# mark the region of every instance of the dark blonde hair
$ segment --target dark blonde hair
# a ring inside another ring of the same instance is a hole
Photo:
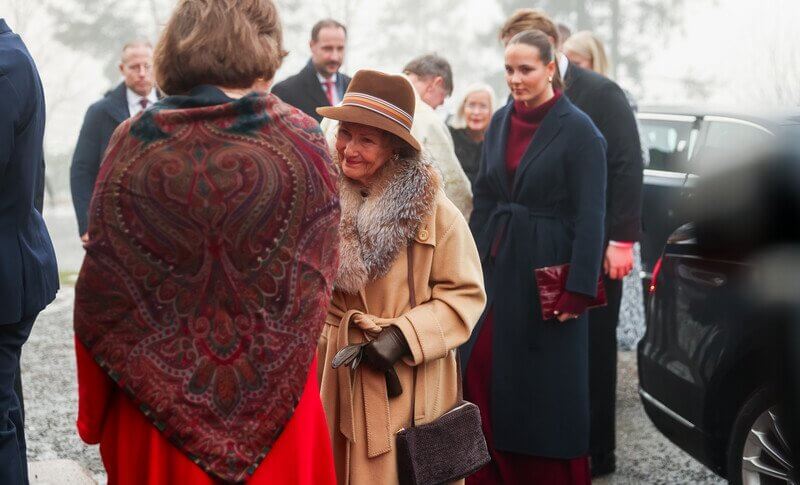
[[[531,30],[538,30],[542,32],[553,39],[556,47],[559,46],[561,41],[558,29],[556,25],[543,9],[532,8],[517,9],[506,21],[500,30],[499,37],[501,41],[507,40],[524,31]]]
[[[172,14],[156,47],[154,57],[156,83],[166,94],[182,94],[201,84],[209,84],[231,88],[248,88],[258,79],[271,80],[287,54],[283,49],[281,24],[275,4],[270,0],[181,0]]]
[[[546,65],[557,60],[555,48],[550,41],[547,34],[539,30],[526,30],[515,35],[510,39],[506,47],[518,44],[528,45],[538,50],[541,61]],[[563,84],[557,64],[552,80],[552,87],[559,90],[563,89]]]

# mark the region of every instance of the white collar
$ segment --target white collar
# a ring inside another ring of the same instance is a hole
[[[566,74],[569,66],[569,59],[563,53],[559,53],[558,63],[559,73],[561,77],[562,81],[566,78]]]
[[[316,72],[317,77],[319,81],[321,84],[325,84],[329,80],[336,84],[337,80],[337,77],[338,73],[334,73],[330,78],[326,78],[321,74],[318,72]]]
[[[128,87],[126,85],[126,96],[128,105],[138,104],[140,99],[143,98]],[[146,97],[150,105],[151,104],[155,104],[158,100],[157,93],[154,86]]]

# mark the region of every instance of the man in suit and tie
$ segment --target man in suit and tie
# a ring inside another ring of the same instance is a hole
[[[15,388],[22,346],[27,340],[37,315],[54,299],[59,286],[54,250],[39,208],[44,188],[44,168],[43,139],[45,123],[45,103],[42,85],[35,64],[20,37],[11,31],[4,19],[0,18],[0,229],[0,334],[0,438],[0,484],[28,484],[25,437],[19,395]]]
[[[107,146],[112,135],[118,125],[128,118],[134,116],[158,101],[153,72],[153,49],[151,43],[144,41],[135,41],[126,44],[123,48],[119,68],[124,80],[100,100],[91,105],[86,113],[72,161],[70,178],[73,203],[76,213],[80,237],[84,242],[88,242],[88,211],[96,178]]]
[[[608,305],[589,311],[590,412],[590,451],[593,477],[612,473],[615,469],[615,422],[617,347],[616,331],[622,294],[622,280],[633,269],[633,245],[640,237],[641,219],[643,163],[640,140],[634,114],[623,90],[613,81],[597,73],[583,69],[569,62],[564,54],[559,53],[558,67],[565,84],[564,92],[574,104],[591,118],[607,142],[607,191],[605,235],[606,244],[603,268]],[[545,33],[559,52],[562,48],[556,24],[541,9],[519,9],[509,18],[501,29],[500,38],[505,45],[514,35],[524,30],[537,29]]]
[[[332,19],[325,19],[316,23],[312,29],[311,34],[310,47],[312,55],[306,66],[298,73],[273,86],[272,92],[285,102],[299,109],[320,122],[323,118],[316,112],[316,108],[326,106],[334,106],[340,102],[352,79],[339,71],[344,60],[347,30],[344,25]]]

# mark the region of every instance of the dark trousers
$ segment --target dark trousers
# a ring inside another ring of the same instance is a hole
[[[28,477],[25,436],[20,401],[20,397],[15,390],[15,382],[18,377],[21,352],[23,344],[27,341],[36,316],[17,323],[0,325],[0,421],[0,478],[0,483],[9,485],[28,484]]]
[[[604,278],[608,303],[607,306],[594,309],[589,311],[589,339],[590,421],[590,452],[593,457],[606,453],[613,453],[615,446],[615,416],[617,369],[617,338],[616,334],[622,294],[622,280],[612,280]]]

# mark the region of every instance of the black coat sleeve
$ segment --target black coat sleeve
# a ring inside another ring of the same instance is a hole
[[[86,114],[80,133],[70,169],[70,184],[74,208],[78,223],[79,235],[85,234],[88,228],[88,212],[94,186],[103,154],[101,136],[102,112],[96,105],[90,107]]]
[[[605,84],[595,93],[598,111],[590,115],[605,138],[608,146],[607,153],[607,204],[606,239],[616,241],[639,241],[641,229],[642,188],[643,164],[640,139],[634,114],[623,91],[618,85],[609,82]]]
[[[488,172],[489,143],[484,142],[481,151],[478,173],[473,188],[473,210],[470,217],[469,225],[473,234],[476,238],[487,222],[489,217],[497,204],[497,199],[491,188]]]
[[[567,290],[595,297],[603,253],[606,188],[606,152],[606,146],[602,137],[594,136],[575,149],[568,159],[567,174],[567,184],[573,207],[575,208],[574,233],[570,271],[566,286]]]

